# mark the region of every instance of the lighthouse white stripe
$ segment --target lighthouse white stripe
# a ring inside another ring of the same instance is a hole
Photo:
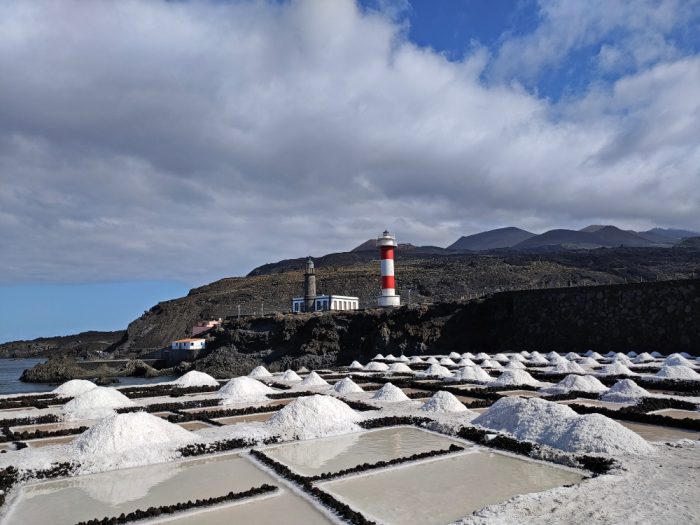
[[[381,275],[384,276],[390,276],[394,275],[394,261],[391,259],[382,259],[381,262]]]
[[[395,292],[395,288],[383,288],[382,291],[382,296],[392,296],[396,295]]]

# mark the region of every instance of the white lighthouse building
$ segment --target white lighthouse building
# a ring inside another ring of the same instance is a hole
[[[384,231],[382,235],[377,239],[376,246],[380,249],[381,265],[381,294],[378,300],[379,307],[395,307],[400,306],[400,296],[396,294],[396,290],[394,272],[394,256],[397,245],[395,236],[390,235],[388,231]]]

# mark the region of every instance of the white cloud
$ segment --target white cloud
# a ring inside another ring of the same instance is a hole
[[[407,42],[403,28],[386,15],[360,12],[351,0],[306,0],[289,3],[178,3],[128,0],[116,2],[5,3],[0,6],[0,70],[5,72],[0,90],[0,231],[3,241],[0,278],[4,281],[171,278],[194,282],[241,273],[270,260],[348,249],[389,226],[405,241],[445,245],[473,229],[510,224],[538,229],[564,225],[584,225],[591,217],[630,226],[658,224],[700,228],[698,99],[693,88],[700,84],[699,57],[671,58],[621,79],[611,87],[595,87],[582,98],[553,105],[514,85],[486,85],[479,80],[490,55],[478,46],[461,62],[449,62],[445,57]],[[534,54],[524,45],[523,64]]]

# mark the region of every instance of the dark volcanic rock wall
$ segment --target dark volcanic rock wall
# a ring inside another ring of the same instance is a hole
[[[229,322],[213,334],[208,346],[217,354],[229,353],[228,359],[240,361],[242,370],[260,361],[275,369],[303,366],[319,367],[337,363],[347,364],[356,359],[367,361],[378,352],[408,355],[441,352],[532,350],[583,351],[590,348],[600,351],[660,351],[666,353],[685,351],[698,356],[700,346],[700,279],[666,282],[499,293],[481,300],[405,307],[394,310],[369,310],[353,313],[288,315]]]

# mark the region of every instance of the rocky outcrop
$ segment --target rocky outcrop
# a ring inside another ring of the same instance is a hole
[[[92,362],[77,361],[73,358],[68,356],[59,356],[50,359],[43,363],[38,364],[22,373],[20,380],[25,382],[48,383],[61,383],[71,379],[94,379],[102,383],[111,383],[118,376],[154,377],[171,374],[173,369],[158,370],[140,360],[130,360],[124,363],[103,363],[95,367]]]
[[[125,330],[110,332],[89,331],[73,335],[56,337],[47,337],[24,341],[17,341],[0,344],[0,358],[15,358],[42,357],[52,355],[68,355],[87,358],[96,356],[105,351],[109,351],[114,345],[119,343],[126,335]]]

